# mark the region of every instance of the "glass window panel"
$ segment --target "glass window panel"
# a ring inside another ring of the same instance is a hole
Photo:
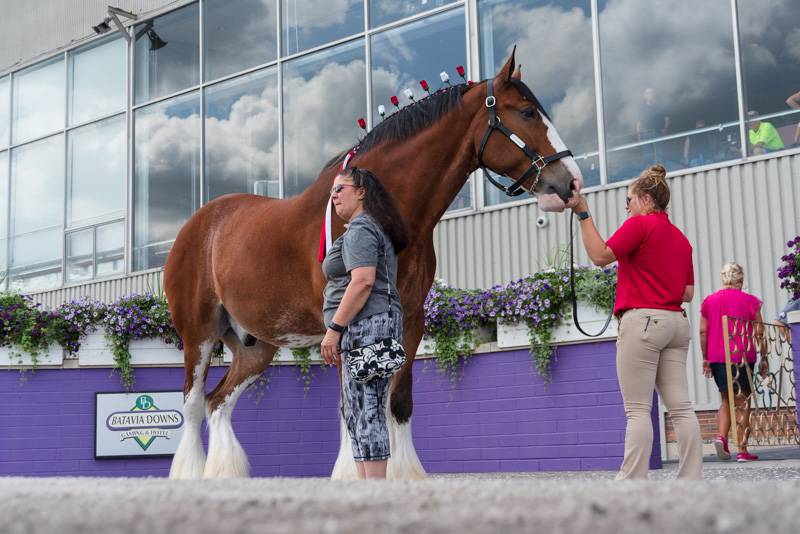
[[[96,248],[96,277],[107,276],[124,272],[124,255],[125,227],[124,220],[114,223],[97,227],[95,236]]]
[[[125,109],[126,101],[126,78],[127,64],[126,55],[127,49],[125,40],[121,38],[116,39],[70,53],[70,125],[78,124]]]
[[[515,60],[522,66],[522,79],[530,87],[547,111],[565,144],[573,153],[583,175],[585,186],[599,185],[600,181],[597,152],[598,148],[590,0],[517,0],[513,1],[488,0],[479,2],[481,66],[483,78],[493,77],[506,61],[516,44]],[[489,205],[518,200],[522,197],[509,197],[486,181],[483,185],[485,204]],[[537,32],[531,32],[530,27],[537,27]]]
[[[604,110],[609,181],[618,181],[635,177],[646,167],[656,162],[661,163],[670,171],[686,167],[690,163],[684,160],[685,139],[701,138],[693,132],[716,126],[716,134],[707,133],[719,149],[709,156],[713,162],[732,158],[726,146],[730,126],[738,121],[738,112],[730,3],[726,0],[707,0],[700,11],[695,0],[656,0],[648,2],[600,0],[600,35],[603,75]]]
[[[0,288],[5,288],[7,270],[8,220],[9,210],[8,212],[9,192],[9,177],[8,168],[9,162],[8,151],[0,153]]]
[[[18,143],[45,135],[64,127],[65,113],[65,85],[63,56],[55,59],[32,67],[14,75],[13,104],[13,142]]]
[[[93,275],[93,256],[94,228],[67,234],[66,239],[66,282],[75,282],[92,279]]]
[[[374,28],[429,10],[441,7],[451,3],[454,0],[369,0],[369,9],[370,27]]]
[[[135,27],[135,102],[140,103],[185,89],[199,83],[199,6],[195,3]]]
[[[170,99],[136,111],[134,119],[135,128],[133,266],[134,270],[140,270],[161,267],[180,228],[199,205],[200,143],[200,108],[198,92]]]
[[[364,31],[364,5],[363,0],[281,0],[282,26],[282,51],[284,56],[290,55]]]
[[[755,154],[764,153],[800,145],[800,78],[797,74],[800,70],[800,12],[796,2],[786,1],[766,2],[738,2],[742,62],[747,111],[752,111],[753,117],[761,119],[748,123],[748,153]]]
[[[204,44],[205,80],[211,80],[275,60],[277,51],[276,2],[260,0],[205,0],[204,5]]]
[[[9,181],[9,162],[8,151],[0,152],[0,238],[4,238],[8,237],[8,223]]]
[[[432,91],[437,90],[441,84],[439,74],[443,70],[449,71],[453,80],[459,80],[454,68],[458,65],[466,65],[465,23],[463,9],[459,8],[372,36],[372,69],[373,123],[378,124],[382,118],[377,113],[378,105],[383,104],[389,113],[396,108],[390,103],[390,97],[396,94],[404,106],[409,100],[402,94],[405,88],[411,89],[418,100],[426,95],[417,82],[422,79],[427,80]],[[449,209],[469,208],[472,204],[469,180],[458,194]]]
[[[289,197],[300,193],[316,179],[325,163],[346,148],[357,143],[361,132],[356,119],[364,117],[366,112],[364,41],[358,40],[284,63],[283,90],[284,152],[284,196]]]
[[[22,235],[17,235],[12,238],[11,253],[11,260],[9,268],[9,288],[23,292],[29,292],[54,288],[60,286],[62,282],[61,267],[62,257],[63,230],[61,226],[37,231]]]
[[[12,237],[10,267],[11,287],[23,290],[30,290],[58,286],[61,282],[61,262],[63,235],[64,177],[64,137],[59,135],[17,148],[11,153],[11,231]]]
[[[278,142],[277,69],[271,68],[207,88],[205,100],[205,135],[206,151],[205,198],[209,200],[228,193],[264,194],[279,197]]]
[[[0,78],[0,148],[8,146],[9,142],[10,124],[10,115],[9,111],[10,107],[10,77],[8,76]]]
[[[126,166],[126,121],[123,115],[92,124],[70,131],[68,139],[68,175],[67,216],[68,226],[77,226],[112,217],[116,218],[124,216],[125,206]]]

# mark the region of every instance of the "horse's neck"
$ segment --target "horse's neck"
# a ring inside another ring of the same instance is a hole
[[[465,183],[470,174],[476,167],[476,155],[471,138],[467,137],[474,113],[469,113],[465,106],[446,115],[434,125],[399,143],[387,143],[368,153],[357,164],[371,169],[384,180],[412,235],[418,235],[431,232]]]

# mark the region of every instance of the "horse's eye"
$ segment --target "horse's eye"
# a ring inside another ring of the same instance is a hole
[[[527,108],[520,111],[521,115],[527,120],[534,118],[536,112],[535,108]]]

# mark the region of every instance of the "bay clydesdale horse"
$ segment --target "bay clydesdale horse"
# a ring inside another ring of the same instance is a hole
[[[239,396],[269,365],[278,347],[304,347],[319,343],[323,336],[322,298],[325,281],[317,256],[319,236],[331,184],[342,163],[343,155],[326,166],[312,185],[296,198],[277,199],[245,194],[226,195],[207,203],[188,220],[177,236],[165,266],[165,290],[176,329],[184,341],[185,375],[185,429],[170,470],[170,478],[240,477],[249,475],[249,461],[232,428],[231,415]],[[544,209],[561,210],[572,203],[582,183],[580,172],[537,99],[520,80],[512,54],[495,78],[481,83],[456,85],[400,110],[372,130],[362,141],[350,163],[376,173],[392,196],[409,230],[410,245],[399,257],[398,287],[405,314],[404,346],[410,359],[393,380],[388,405],[392,456],[388,465],[388,478],[423,478],[425,474],[411,440],[412,390],[412,361],[424,331],[423,302],[434,278],[436,262],[432,236],[435,226],[473,171],[484,167],[517,180],[509,193],[528,191],[537,194]],[[233,352],[233,362],[224,377],[208,396],[204,388],[213,347],[221,340]],[[343,424],[342,444],[332,478],[355,478],[355,467]],[[200,426],[204,416],[208,419],[209,443],[207,458],[201,441]],[[343,224],[334,217],[333,238],[343,233]]]

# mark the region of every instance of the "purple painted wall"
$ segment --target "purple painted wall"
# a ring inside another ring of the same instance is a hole
[[[429,472],[461,472],[618,469],[623,452],[625,419],[614,368],[615,342],[560,346],[553,368],[553,382],[546,388],[534,370],[528,350],[476,355],[469,359],[458,382],[452,387],[449,378],[437,373],[433,360],[415,362],[414,386],[415,410],[413,422],[414,440],[421,460]],[[0,371],[0,475],[166,476],[170,458],[94,460],[94,392],[120,390],[117,376],[111,376],[108,369],[53,369],[38,371],[21,385],[17,371]],[[296,367],[273,366],[266,396],[257,404],[254,396],[243,395],[234,413],[234,428],[249,456],[255,476],[328,476],[338,451],[339,429],[337,417],[338,380],[335,373],[313,368],[314,380],[306,397]],[[183,373],[181,368],[137,368],[136,387],[139,391],[182,389]],[[656,406],[652,413],[656,430],[651,467],[661,467]],[[226,369],[211,368],[209,382],[215,384]]]

